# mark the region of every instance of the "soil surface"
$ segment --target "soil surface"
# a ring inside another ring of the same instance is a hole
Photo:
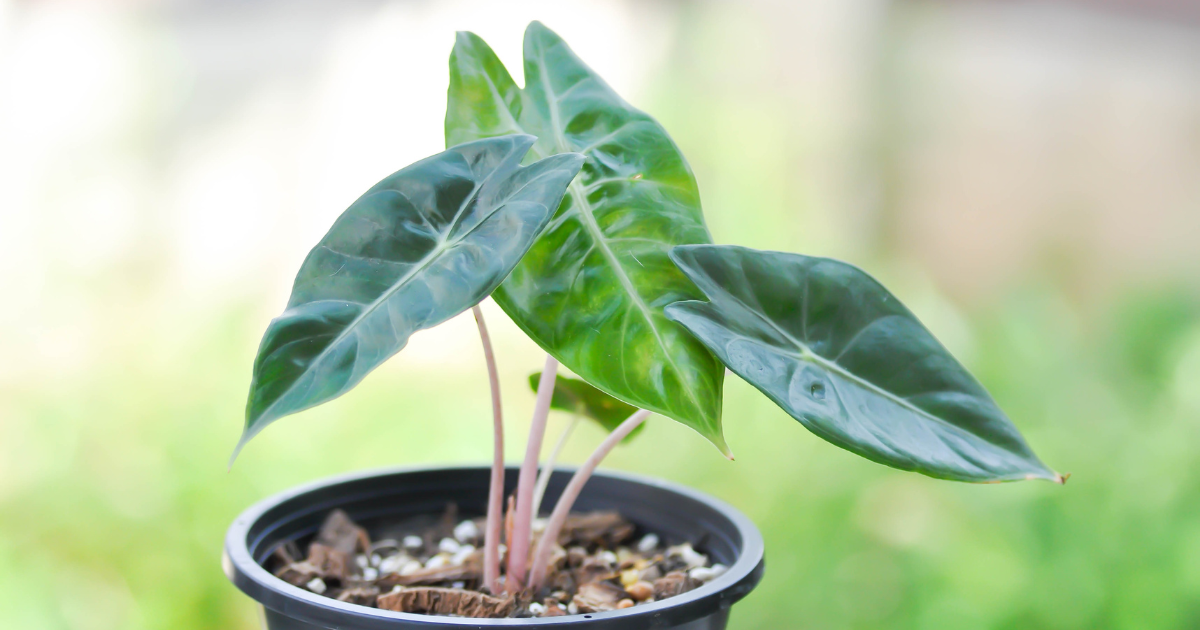
[[[304,554],[293,540],[276,547],[266,567],[283,580],[310,591],[345,602],[403,612],[482,618],[563,616],[627,608],[665,599],[691,590],[723,574],[726,568],[693,549],[690,543],[666,547],[655,533],[639,534],[637,527],[614,511],[571,514],[557,541],[544,588],[537,592],[491,593],[481,587],[484,519],[459,520],[455,506],[450,504],[440,518],[419,518],[385,530],[377,540],[340,510],[331,511]],[[534,522],[534,548],[545,521]],[[503,568],[506,546],[501,546]]]

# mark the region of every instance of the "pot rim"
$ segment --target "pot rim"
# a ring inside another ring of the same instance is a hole
[[[287,489],[256,502],[236,517],[227,532],[222,557],[223,571],[238,589],[267,608],[311,622],[327,623],[344,614],[382,628],[395,621],[424,624],[431,628],[455,629],[514,626],[560,627],[590,622],[612,622],[618,620],[651,622],[669,609],[688,607],[715,610],[727,608],[756,586],[762,575],[764,543],[760,532],[750,519],[727,503],[684,485],[638,474],[599,469],[592,475],[646,485],[682,495],[715,510],[734,524],[741,538],[741,548],[737,559],[724,574],[691,591],[660,601],[619,610],[556,617],[487,619],[450,617],[396,612],[339,601],[295,586],[271,574],[251,556],[247,543],[250,528],[268,511],[289,500],[325,487],[382,476],[421,472],[430,473],[469,470],[490,470],[490,466],[476,465],[387,467],[334,475]],[[555,471],[574,473],[575,467],[555,466]],[[734,597],[722,596],[725,591],[737,593]]]

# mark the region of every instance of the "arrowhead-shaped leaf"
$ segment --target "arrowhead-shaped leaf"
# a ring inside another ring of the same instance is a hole
[[[638,409],[612,397],[582,380],[558,375],[555,380],[555,386],[551,402],[551,409],[578,414],[592,419],[610,433]],[[536,393],[542,372],[535,372],[529,376],[529,383],[532,390]],[[643,422],[621,441],[627,442],[634,438],[646,426]]]
[[[702,296],[668,259],[672,245],[709,242],[694,176],[678,148],[657,121],[626,103],[570,50],[564,40],[536,21],[526,30],[524,46],[525,89],[520,89],[486,43],[472,33],[459,33],[451,58],[446,127],[447,144],[520,131],[540,138],[532,152],[540,157],[573,150],[588,158],[546,231],[493,297],[531,338],[579,376],[616,398],[675,419],[695,429],[727,453],[720,426],[723,367],[703,346],[663,314],[665,304]]]
[[[349,207],[304,261],[295,281],[287,310],[267,327],[256,358],[246,414],[246,427],[238,449],[267,425],[280,417],[324,403],[350,390],[376,367],[403,348],[412,333],[437,325],[480,302],[503,281],[545,227],[583,161],[579,154],[559,154],[523,168],[519,164],[536,139],[525,134],[463,144],[404,168],[375,185]]]
[[[686,246],[673,249],[672,258],[709,298],[710,302],[686,301],[667,306],[667,315],[686,326],[727,365],[818,436],[873,461],[939,478],[978,482],[1040,478],[1063,481],[1036,457],[1017,430],[985,390],[893,295],[862,270],[835,260],[727,246]]]

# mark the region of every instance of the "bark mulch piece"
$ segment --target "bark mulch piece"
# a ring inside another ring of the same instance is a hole
[[[701,585],[700,581],[690,578],[686,573],[680,572],[672,572],[653,582],[654,590],[654,599],[658,600],[675,596],[691,590]]]
[[[568,614],[559,601],[554,598],[547,598],[545,601],[545,612],[541,615],[544,617],[566,616]]]
[[[357,604],[367,606],[375,606],[381,589],[372,586],[370,587],[358,587],[346,589],[340,592],[336,597],[339,601]]]
[[[321,544],[345,554],[353,554],[357,551],[365,551],[369,548],[371,543],[368,533],[352,521],[346,513],[339,509],[335,509],[327,517],[321,527],[314,544]]]
[[[628,594],[620,587],[607,582],[592,582],[580,586],[573,600],[579,611],[584,613],[608,611],[616,609],[619,600],[630,598]]]
[[[304,587],[315,578],[320,577],[318,570],[313,566],[305,562],[294,562],[283,566],[275,571],[275,576],[294,586]]]
[[[275,547],[270,556],[273,561],[282,564],[290,564],[298,562],[302,559],[301,551],[298,545],[293,540],[288,540],[283,543]]]
[[[407,575],[392,573],[382,576],[374,582],[382,588],[390,588],[396,586],[411,586],[435,584],[440,582],[477,581],[482,579],[482,569],[479,563],[469,562],[460,566],[449,566],[430,569],[422,569]]]
[[[333,579],[344,581],[349,579],[359,571],[354,559],[354,554],[345,552],[318,542],[310,544],[308,557],[302,564],[314,568],[319,576],[326,580]]]
[[[494,597],[480,592],[461,589],[432,587],[398,587],[394,590],[377,598],[378,608],[399,612],[419,613],[478,618],[492,618],[507,617],[514,612],[516,601],[510,597]]]
[[[370,540],[366,530],[356,525],[343,510],[334,510],[325,519],[316,538],[309,546],[307,557],[302,562],[295,559],[298,549],[294,542],[285,543],[274,550],[272,556],[285,564],[274,574],[291,584],[303,587],[315,578],[339,583],[347,581],[360,573],[355,561],[355,552],[366,551],[370,546]]]
[[[569,545],[579,545],[587,547],[598,546],[613,549],[632,538],[636,530],[635,526],[615,511],[599,511],[590,513],[569,515],[558,537],[558,543],[565,547]]]

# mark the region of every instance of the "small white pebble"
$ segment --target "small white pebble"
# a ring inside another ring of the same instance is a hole
[[[698,567],[691,569],[688,573],[690,578],[703,582],[708,582],[718,577],[728,571],[726,566],[720,564],[716,564],[711,567]]]
[[[475,547],[472,545],[463,545],[451,558],[450,563],[456,566],[461,566],[466,560],[469,557],[475,552]]]
[[[379,576],[379,572],[377,569],[369,567],[364,568],[362,573],[364,580],[371,581],[376,580]]]
[[[423,568],[422,564],[416,560],[410,560],[400,568],[398,572],[400,576],[405,576],[410,575],[419,571]]]
[[[408,556],[400,555],[394,555],[386,558],[381,561],[378,566],[379,573],[386,574],[398,572],[409,560]]]
[[[382,556],[378,554],[372,554],[370,557],[370,565],[373,566],[378,567],[382,560]]]
[[[409,535],[404,537],[402,543],[405,548],[411,550],[421,549],[424,545],[424,541],[421,537],[414,535]]]
[[[611,565],[617,565],[618,559],[615,553],[611,551],[606,550],[602,552],[600,556],[603,561]]]
[[[455,538],[460,542],[466,543],[475,540],[479,535],[479,531],[473,521],[469,520],[465,520],[455,527],[453,533]]]
[[[567,612],[572,615],[579,614],[579,611],[577,605],[573,601],[567,605]]]
[[[506,553],[507,553],[507,546],[504,544],[499,544],[498,547],[499,554],[502,556]]]
[[[542,615],[545,611],[545,606],[539,603],[534,602],[529,605],[529,612],[536,615]]]
[[[311,580],[306,584],[306,588],[312,592],[319,594],[323,594],[327,589],[325,582],[321,578],[317,577]]]
[[[531,524],[531,530],[534,532],[540,532],[544,531],[547,524],[547,519],[541,518],[535,518]]]
[[[698,567],[692,569],[688,572],[688,576],[693,579],[703,582],[711,581],[715,577],[711,569],[706,567]]]
[[[651,533],[644,536],[637,544],[637,550],[642,553],[647,553],[651,552],[657,548],[659,544],[659,537],[655,534]]]
[[[438,545],[438,548],[440,552],[451,554],[457,553],[460,550],[461,546],[458,541],[451,538],[442,538]]]
[[[450,557],[445,554],[439,554],[432,557],[426,562],[425,567],[427,569],[433,569],[442,568],[448,565]]]
[[[465,588],[465,582],[463,581],[456,581],[451,583],[452,588],[460,589]]]
[[[365,555],[361,555],[361,554],[356,556],[355,560],[356,564],[360,569],[366,569],[369,565],[369,561]]]
[[[689,569],[698,567],[702,567],[706,565],[708,560],[707,556],[699,553],[694,550],[689,542],[669,548],[667,552],[667,557],[677,556],[684,561]]]

